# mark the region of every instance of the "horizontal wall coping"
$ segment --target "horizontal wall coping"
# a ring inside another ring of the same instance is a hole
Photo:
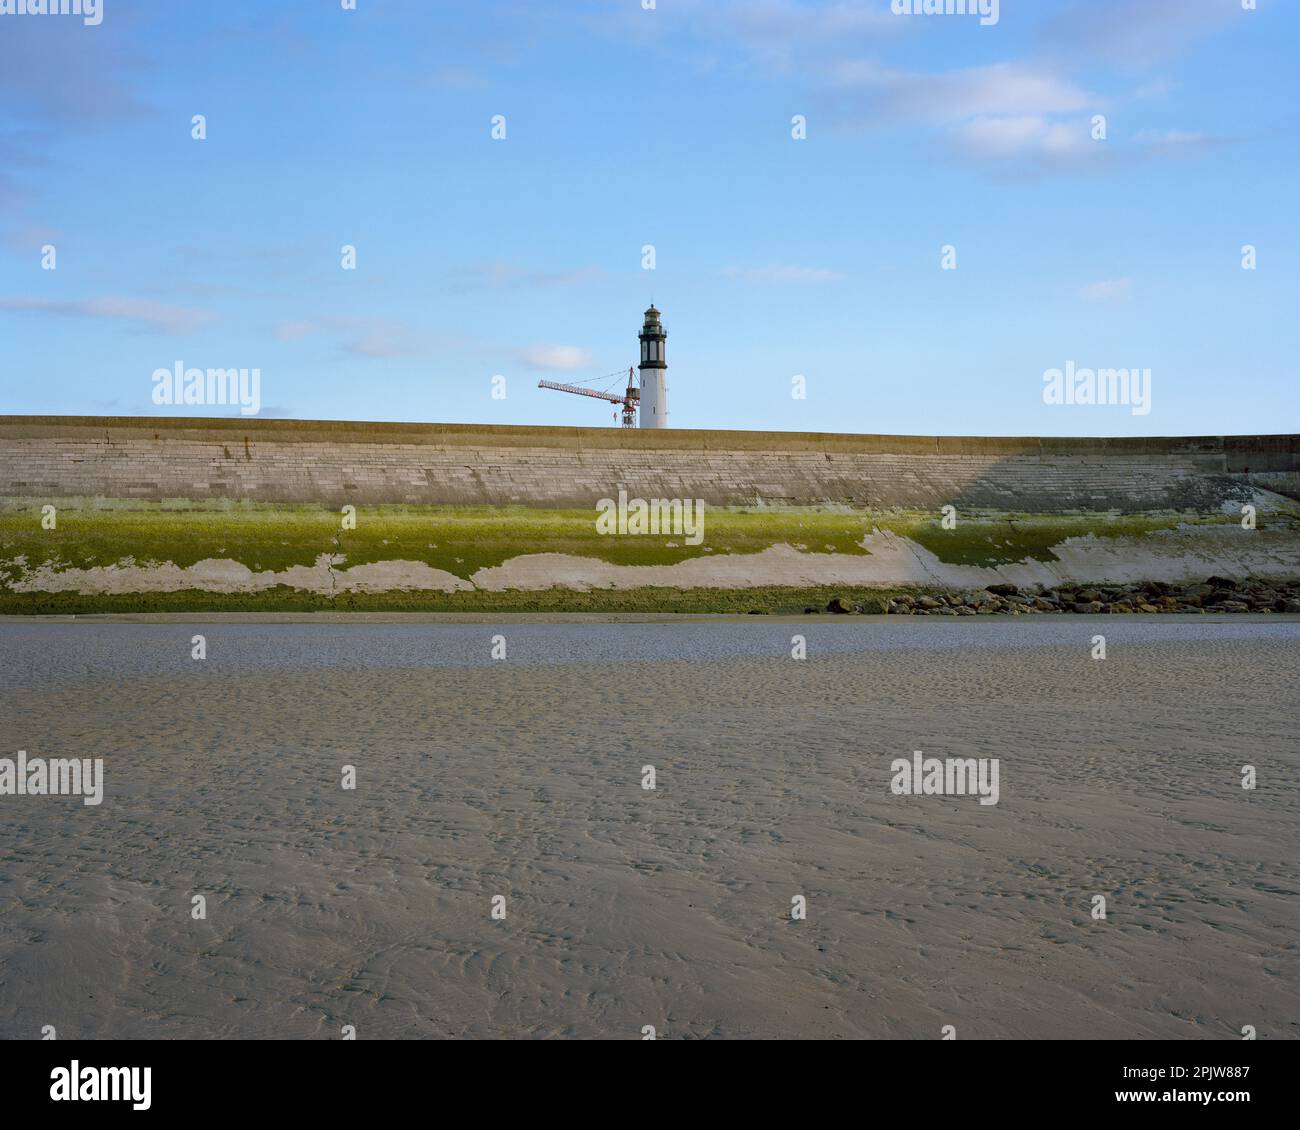
[[[1242,455],[1254,452],[1300,457],[1300,434],[1169,437],[1019,437],[925,436],[686,429],[642,429],[237,418],[18,416],[0,416],[0,440],[108,441],[169,440],[227,444],[258,443],[420,444],[432,446],[557,448],[571,450],[805,452],[964,456],[1041,456]]]

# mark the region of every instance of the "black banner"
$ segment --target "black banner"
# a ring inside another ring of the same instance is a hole
[[[752,1101],[809,1102],[808,1112],[850,1093],[869,1110],[882,1100],[927,1119],[937,1114],[971,1115],[974,1111],[1034,1115],[1065,1108],[1088,1113],[1129,1106],[1156,1116],[1202,1111],[1220,1119],[1237,1107],[1258,1114],[1281,1109],[1295,1097],[1296,1043],[1271,1041],[1209,1042],[893,1042],[800,1046],[768,1042],[732,1047],[720,1064],[717,1051],[701,1050],[686,1058],[648,1048],[629,1054],[586,1048],[573,1060],[550,1058],[558,1051],[519,1044],[479,1047],[357,1040],[331,1051],[312,1043],[208,1042],[35,1042],[5,1044],[5,1115],[45,1115],[63,1112],[94,1118],[104,1113],[228,1115],[249,1112],[337,1118],[353,1113],[373,1116],[379,1104],[426,1102],[431,1095],[468,1097],[477,1087],[497,1112],[502,1098],[529,1106],[555,1101],[562,1081],[556,1070],[578,1071],[571,1084],[585,1108],[592,1098],[614,1102],[650,1087],[681,1098],[685,1093],[715,1095],[719,1103]],[[734,1055],[747,1072],[762,1070],[758,1086],[737,1089],[736,1075],[718,1076]],[[613,1070],[592,1075],[592,1054],[616,1056],[600,1065]]]

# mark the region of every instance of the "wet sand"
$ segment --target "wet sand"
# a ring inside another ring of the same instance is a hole
[[[188,659],[190,629],[63,625],[57,641],[35,626],[0,625],[0,650],[13,673],[0,704],[0,755],[104,757],[107,787],[99,808],[69,797],[0,797],[0,1038],[37,1038],[48,1023],[64,1038],[337,1038],[349,1023],[360,1037],[637,1037],[652,1024],[660,1037],[937,1038],[950,1023],[960,1038],[1237,1038],[1248,1023],[1265,1039],[1300,1036],[1296,845],[1300,819],[1300,624],[1140,631],[1078,618],[1033,622],[1033,647],[1015,642],[1019,626],[894,625],[886,647],[861,623],[862,648],[821,648],[830,625],[764,624],[772,656],[682,648],[697,658],[609,659],[648,627],[612,625],[586,658],[565,625],[539,626],[504,663],[364,662],[397,639],[376,625],[282,639],[305,654],[274,666],[231,661],[244,636],[209,627],[210,661]],[[920,749],[928,756],[1000,758],[1001,800],[891,794],[890,762]],[[174,660],[109,678],[105,656],[161,646]],[[548,631],[567,649],[565,662],[536,661]],[[789,659],[789,635],[808,634],[809,659]],[[1089,657],[1095,632],[1111,637],[1107,660]],[[790,920],[793,895],[807,897],[807,921]],[[357,766],[357,790],[340,788],[342,765]],[[1240,767],[1257,766],[1258,788],[1242,790]],[[191,918],[192,895],[207,897],[207,920]],[[1108,900],[1106,921],[1089,917],[1095,894]],[[705,635],[724,626],[698,622],[674,630]],[[641,789],[644,765],[657,768],[657,790]],[[492,896],[505,895],[506,919],[492,919]]]

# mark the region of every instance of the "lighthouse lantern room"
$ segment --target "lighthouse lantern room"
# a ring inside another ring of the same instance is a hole
[[[665,347],[667,332],[661,324],[659,311],[652,305],[645,313],[643,326],[639,336],[641,346],[640,367],[640,392],[639,415],[641,428],[666,428],[668,424]]]

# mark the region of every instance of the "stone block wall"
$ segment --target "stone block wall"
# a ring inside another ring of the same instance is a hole
[[[624,487],[634,496],[702,498],[711,505],[847,504],[857,507],[931,509],[950,503],[961,507],[1043,513],[1097,510],[1211,510],[1248,497],[1253,486],[1300,498],[1300,436],[1069,439],[982,437],[893,437],[864,435],[398,424],[237,419],[23,417],[0,417],[0,496],[30,498],[216,499],[369,504],[381,503],[586,507]]]

